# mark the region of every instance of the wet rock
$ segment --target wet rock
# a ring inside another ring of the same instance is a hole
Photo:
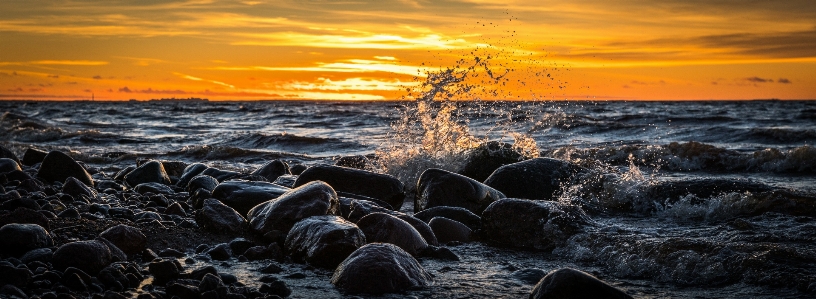
[[[114,244],[125,253],[129,255],[137,254],[147,248],[147,238],[140,229],[122,224],[118,225],[114,226],[107,229],[100,234],[100,237],[107,239]]]
[[[442,217],[457,221],[462,223],[469,227],[472,230],[477,230],[481,228],[481,217],[464,208],[458,207],[439,206],[424,210],[421,212],[414,214],[415,217],[423,221],[428,222],[435,217]]]
[[[628,299],[633,298],[620,290],[584,272],[567,268],[563,268],[551,272],[544,277],[534,288],[529,297],[531,299],[560,298],[569,299],[588,298]]]
[[[268,274],[277,274],[282,272],[283,270],[281,267],[276,264],[272,263],[259,270],[261,273]]]
[[[438,246],[439,242],[432,228],[425,222],[419,219],[409,215],[399,212],[392,212],[388,214],[396,217],[408,223],[418,231],[428,245]]]
[[[148,270],[154,278],[153,284],[159,285],[163,285],[179,277],[180,270],[174,262],[170,260],[162,260],[149,263]]]
[[[27,269],[19,268],[15,267],[7,263],[3,263],[5,264],[0,264],[0,285],[13,285],[19,287],[25,287],[28,283],[31,278],[31,274]]]
[[[228,243],[230,248],[234,255],[239,255],[243,254],[246,250],[252,247],[253,247],[253,243],[245,238],[240,238],[240,237],[232,240]]]
[[[124,181],[129,187],[135,187],[144,183],[157,183],[167,185],[171,183],[168,175],[166,172],[162,163],[158,161],[149,161],[136,168],[125,176]]]
[[[360,293],[377,294],[401,292],[413,288],[419,288],[431,285],[433,279],[411,255],[393,244],[381,243],[376,243],[363,246],[354,252],[338,266],[333,275],[331,281],[338,289],[347,294],[356,294]]]
[[[0,227],[7,224],[14,223],[19,223],[23,224],[25,223],[36,224],[41,226],[47,230],[51,229],[50,228],[48,220],[42,213],[36,210],[28,208],[23,207],[19,207],[10,212],[0,211]]]
[[[130,165],[125,168],[117,172],[114,177],[114,180],[118,182],[122,182],[124,181],[124,177],[136,168],[136,166],[132,165]]]
[[[295,187],[300,186],[312,181],[319,180],[324,181],[338,191],[357,194],[381,200],[388,203],[397,210],[402,206],[405,196],[403,184],[393,176],[365,171],[357,169],[334,166],[321,165],[308,168],[299,176],[295,183]]]
[[[111,252],[107,245],[97,240],[91,241],[78,241],[65,244],[58,248],[54,253],[52,259],[52,263],[55,269],[59,270],[63,270],[69,267],[74,267],[90,274],[95,274],[112,262]]]
[[[454,261],[460,261],[459,257],[449,249],[444,247],[430,246],[424,250],[420,254],[420,256],[425,257],[441,260]]]
[[[297,222],[287,235],[285,245],[287,251],[295,261],[304,261],[314,266],[333,269],[358,248],[365,244],[365,235],[356,225],[340,217],[332,215],[310,217]]]
[[[50,151],[41,164],[37,174],[37,177],[45,183],[49,184],[55,182],[63,182],[69,177],[73,177],[88,186],[94,186],[94,182],[90,174],[78,163],[72,158],[64,153],[57,151]]]
[[[336,160],[334,165],[336,166],[352,168],[364,170],[370,162],[366,156],[362,155],[356,155],[354,156],[347,156],[341,157]]]
[[[223,282],[219,276],[210,273],[206,273],[200,280],[198,287],[201,292],[205,292],[215,290],[220,287],[224,285]]]
[[[350,200],[348,206],[348,214],[346,214],[342,211],[343,209],[341,205],[341,212],[345,218],[355,223],[365,216],[372,213],[378,212],[387,214],[391,214],[393,211],[382,207],[372,202],[364,200]]]
[[[278,296],[282,298],[288,297],[293,292],[283,281],[279,280],[275,280],[264,284],[259,288],[259,292],[274,296]]]
[[[179,179],[178,186],[182,187],[186,187],[193,178],[199,175],[208,168],[206,165],[199,163],[194,163],[185,167]]]
[[[120,249],[114,244],[108,240],[100,237],[98,237],[94,240],[101,242],[107,246],[110,252],[111,256],[111,262],[116,262],[127,261],[127,255]]]
[[[442,217],[434,217],[429,223],[429,225],[432,229],[438,241],[443,244],[454,241],[463,242],[470,242],[471,240],[472,230],[467,226],[460,222]]]
[[[134,191],[135,191],[141,194],[153,193],[154,194],[174,194],[173,189],[166,185],[161,183],[151,182],[143,183],[139,184],[134,187]]]
[[[31,250],[47,247],[53,245],[53,241],[50,234],[42,226],[35,224],[28,224],[13,223],[0,226],[0,251],[13,256],[18,257]]]
[[[220,182],[222,182],[241,176],[241,174],[237,172],[229,171],[222,170],[214,168],[208,168],[201,172],[201,175],[206,175],[211,176],[215,178]]]
[[[334,215],[338,214],[339,204],[337,195],[331,186],[323,182],[315,181],[291,190],[272,200],[267,201],[256,206],[249,211],[248,216],[251,228],[257,232],[264,234],[277,230],[284,233],[288,232],[296,222],[309,217],[330,214]]]
[[[20,162],[17,156],[10,150],[5,147],[1,146],[0,147],[0,158],[7,158],[13,160],[19,164]]]
[[[211,231],[239,233],[243,230],[246,224],[246,219],[240,214],[232,208],[214,199],[205,199],[204,204],[202,209],[196,212],[195,218],[197,223],[203,228]]]
[[[273,160],[268,162],[262,166],[258,169],[252,172],[251,174],[263,177],[267,180],[271,182],[276,180],[279,176],[283,175],[290,174],[288,165],[284,162],[279,160]]]
[[[510,276],[516,279],[521,281],[526,284],[533,285],[537,284],[542,278],[546,276],[547,272],[543,270],[535,268],[524,268],[526,269],[521,269],[513,272]]]
[[[80,219],[81,217],[80,213],[76,209],[72,208],[64,210],[57,215],[59,218],[66,219]]]
[[[199,175],[190,180],[190,182],[186,186],[186,190],[191,193],[196,191],[199,189],[204,189],[211,192],[218,186],[219,182],[214,178],[210,176],[204,175]]]
[[[100,190],[112,189],[118,192],[123,191],[126,189],[123,185],[116,183],[116,181],[110,180],[97,180],[96,183],[96,187],[99,191]]]
[[[23,157],[22,164],[28,166],[32,166],[38,163],[41,163],[44,159],[47,154],[47,152],[32,148],[28,148],[25,152]]]
[[[62,193],[71,195],[76,198],[82,195],[92,199],[96,199],[98,197],[98,193],[93,188],[89,187],[74,177],[70,177],[66,179],[62,189]]]
[[[585,168],[581,167],[570,162],[548,158],[536,158],[503,166],[495,170],[483,183],[503,193],[510,198],[518,198],[542,200],[548,200],[552,199],[553,195],[560,190],[562,184],[567,184],[577,175],[588,172]]]
[[[460,174],[478,181],[483,181],[487,178],[497,169],[502,166],[518,162],[524,159],[523,155],[512,147],[513,146],[509,144],[495,141],[492,141],[481,144],[476,148],[468,152],[466,163]]]
[[[53,251],[49,248],[40,248],[36,249],[26,252],[22,257],[21,255],[20,260],[24,263],[29,263],[34,261],[47,262],[51,261],[53,255]]]
[[[7,284],[0,287],[0,293],[1,297],[14,298],[28,298],[24,291],[14,285],[10,284]]]
[[[16,161],[8,158],[0,158],[0,173],[5,173],[17,170],[19,171],[22,170],[19,165]]]
[[[232,252],[228,243],[221,243],[212,248],[208,249],[205,253],[209,255],[213,260],[223,261],[228,260],[232,257]]]
[[[186,255],[182,252],[176,249],[172,248],[166,248],[160,251],[159,250],[158,256],[161,257],[165,257],[180,258],[185,256]]]
[[[470,178],[443,170],[439,169],[428,169],[422,173],[418,182],[415,209],[423,210],[429,208],[441,206],[463,207],[475,213],[480,213],[491,203],[502,198],[506,198],[504,194],[488,186]]]
[[[362,230],[365,235],[366,242],[371,243],[379,242],[386,243],[390,243],[400,247],[411,255],[416,255],[429,246],[416,229],[408,223],[396,217],[382,213],[373,213],[364,217],[357,222],[357,226]]]
[[[186,162],[178,161],[167,161],[164,160],[160,161],[166,172],[169,177],[174,177],[179,178],[183,173],[187,166]]]
[[[308,168],[306,165],[301,164],[298,164],[290,166],[290,170],[291,174],[295,175],[299,175]]]
[[[280,196],[291,189],[281,186],[266,182],[255,182],[234,180],[224,182],[218,185],[212,192],[212,196],[228,206],[236,210],[242,215],[247,215],[247,212],[255,206]]]
[[[490,242],[497,245],[543,250],[550,250],[562,244],[571,236],[582,231],[584,226],[588,225],[590,221],[589,217],[579,207],[551,201],[540,201],[521,199],[502,199],[491,204],[482,214],[483,224],[483,236]]]
[[[179,202],[176,202],[171,204],[165,209],[164,214],[170,215],[174,215],[182,217],[186,217],[187,216],[186,212]]]

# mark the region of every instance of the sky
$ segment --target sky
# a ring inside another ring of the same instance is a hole
[[[438,0],[360,1],[284,0],[0,0],[0,99],[76,100],[81,99],[112,100],[201,97],[216,100],[291,99],[382,100],[403,98],[432,72],[488,60],[487,70],[510,74],[498,93],[482,94],[477,98],[577,100],[663,100],[816,99],[816,6],[812,0],[615,0],[534,1]],[[472,74],[486,73],[485,68],[476,68]]]

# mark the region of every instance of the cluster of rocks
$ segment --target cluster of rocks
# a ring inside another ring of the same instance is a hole
[[[146,298],[274,298],[287,296],[293,291],[273,275],[266,278],[261,288],[246,287],[228,273],[219,273],[212,266],[186,270],[180,261],[192,248],[151,249],[144,230],[149,227],[186,229],[236,237],[230,242],[198,245],[194,250],[195,258],[217,261],[235,259],[239,261],[262,260],[301,263],[334,271],[331,281],[343,294],[376,294],[398,292],[433,285],[433,278],[416,259],[428,258],[454,262],[460,259],[447,247],[474,241],[516,248],[551,250],[592,223],[581,208],[550,200],[560,188],[587,170],[561,160],[539,158],[511,163],[506,151],[491,151],[476,155],[467,168],[476,177],[486,177],[482,182],[467,176],[438,169],[427,169],[417,181],[413,216],[400,211],[406,199],[406,187],[393,176],[338,165],[290,166],[276,159],[249,173],[222,170],[199,163],[188,164],[175,161],[144,160],[110,175],[84,164],[59,151],[26,150],[22,161],[0,146],[0,256],[0,294],[19,297],[60,298],[84,297],[105,298],[133,297]],[[587,294],[612,297],[625,294],[585,273],[570,269],[555,271],[541,279],[530,298],[550,298],[548,294],[580,289]],[[95,236],[65,236],[62,229],[49,226],[67,219],[90,222],[115,219],[116,223]],[[355,167],[362,162],[353,159],[342,163]]]

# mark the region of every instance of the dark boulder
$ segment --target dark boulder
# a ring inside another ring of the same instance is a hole
[[[336,192],[326,183],[319,181],[315,181],[290,190],[279,197],[260,204],[251,209],[247,215],[250,223],[250,227],[261,234],[265,234],[274,231],[278,231],[285,235],[297,222],[310,216],[331,215],[335,215],[339,214],[339,204]]]
[[[94,200],[98,197],[98,193],[92,188],[83,183],[79,180],[73,177],[70,177],[66,179],[62,189],[62,193],[71,195],[76,198],[82,195]]]
[[[434,217],[429,223],[429,225],[432,229],[438,241],[443,244],[454,241],[463,242],[470,242],[472,238],[472,231],[469,227],[462,223],[457,221],[442,217]]]
[[[338,216],[329,215],[310,217],[297,222],[287,235],[285,245],[288,253],[297,261],[304,261],[314,266],[333,269],[358,248],[365,244],[365,235],[356,225]]]
[[[64,153],[57,151],[50,151],[44,159],[38,171],[37,176],[39,179],[48,184],[55,182],[63,182],[69,177],[73,177],[88,186],[94,186],[94,181],[90,174],[78,163],[72,158]]]
[[[582,231],[584,227],[590,223],[590,219],[580,207],[551,201],[541,201],[522,199],[502,199],[491,204],[482,214],[483,236],[491,243],[501,246],[516,247],[543,250],[551,250],[556,247],[564,244],[567,239],[573,235]]]
[[[508,197],[541,200],[551,200],[561,188],[563,184],[570,183],[572,179],[579,175],[587,172],[588,170],[575,164],[565,161],[548,158],[536,158],[503,166],[495,170],[483,183],[503,193]]]
[[[291,174],[295,175],[299,175],[308,168],[306,165],[301,164],[298,164],[290,166],[290,170]]]
[[[12,285],[18,287],[25,287],[31,279],[31,272],[27,269],[20,268],[14,267],[10,264],[4,263],[0,265],[0,285]],[[8,298],[4,296],[0,296],[0,298]]]
[[[439,169],[428,169],[422,173],[418,181],[415,206],[415,211],[420,211],[429,208],[442,206],[463,207],[477,214],[481,213],[489,204],[501,198],[505,198],[504,194],[488,186],[470,178],[443,170]]]
[[[404,187],[402,183],[393,176],[350,168],[324,165],[319,165],[308,168],[304,171],[300,175],[293,186],[297,187],[312,181],[320,180],[325,182],[340,192],[345,192],[357,194],[381,200],[390,204],[394,209],[398,210],[402,205],[405,198]]]
[[[246,224],[246,219],[239,213],[232,208],[214,199],[205,199],[202,209],[196,212],[195,218],[197,223],[205,229],[217,232],[223,232],[240,233],[244,228]]]
[[[398,246],[410,254],[415,256],[420,252],[426,249],[428,246],[427,242],[415,228],[405,221],[394,216],[382,213],[373,213],[364,217],[357,222],[357,226],[365,233],[366,242],[371,243],[379,242],[384,243],[390,243]]]
[[[124,181],[124,177],[136,168],[136,166],[132,165],[130,165],[125,168],[119,171],[115,174],[113,179],[118,182],[122,182]]]
[[[27,252],[19,258],[24,263],[29,263],[34,261],[38,261],[42,262],[47,263],[51,261],[53,255],[53,251],[49,248],[38,248],[40,249],[35,249]]]
[[[543,299],[548,298],[571,299],[594,298],[625,299],[629,299],[633,298],[620,290],[584,272],[568,268],[562,268],[549,273],[536,284],[529,297],[531,299]]]
[[[17,257],[31,250],[52,246],[53,241],[49,233],[42,226],[35,224],[28,224],[12,223],[0,226],[0,251],[11,255]]]
[[[399,212],[392,212],[388,214],[396,217],[406,222],[416,229],[424,239],[428,245],[438,246],[439,244],[438,240],[434,233],[433,229],[429,225],[429,224],[417,218],[407,214]]]
[[[124,182],[132,188],[144,183],[157,183],[166,185],[170,185],[170,179],[164,168],[163,164],[158,161],[148,161],[124,176]]]
[[[435,217],[443,217],[460,222],[468,226],[473,231],[480,229],[482,220],[480,216],[464,208],[458,207],[439,206],[424,210],[413,215],[415,217],[427,223]]]
[[[20,161],[18,157],[10,150],[5,147],[1,146],[0,147],[0,158],[7,158],[13,160],[19,164],[20,164]]]
[[[23,223],[35,224],[39,225],[48,230],[50,229],[48,218],[47,218],[40,212],[36,210],[24,207],[20,207],[13,210],[13,212],[0,211],[0,227],[7,224],[14,223],[18,223],[25,224]]]
[[[502,166],[518,162],[524,160],[524,156],[509,144],[495,141],[491,141],[483,144],[468,152],[465,165],[459,173],[460,174],[481,182],[488,178],[495,170]]]
[[[23,157],[22,164],[28,166],[32,166],[38,163],[41,163],[44,159],[47,154],[47,152],[32,148],[28,148],[25,152]]]
[[[237,172],[222,170],[214,168],[208,168],[206,169],[199,174],[203,175],[207,175],[216,178],[219,182],[223,182],[241,176],[241,174]]]
[[[208,168],[206,165],[199,163],[194,163],[185,167],[179,179],[178,186],[182,187],[186,187],[191,179],[199,175]]]
[[[412,256],[400,248],[392,244],[382,243],[376,243],[363,246],[354,252],[336,268],[330,282],[346,294],[356,294],[360,293],[377,294],[401,292],[409,289],[426,287],[432,284],[432,278]]]
[[[188,165],[184,162],[180,161],[167,161],[163,160],[159,162],[161,162],[168,176],[177,178],[181,176],[184,172],[187,166]]]
[[[336,166],[352,168],[364,170],[370,162],[366,156],[362,155],[357,155],[353,156],[345,156],[337,158],[334,165]]]
[[[65,244],[58,248],[54,253],[52,259],[52,264],[55,269],[62,271],[69,267],[77,268],[89,274],[94,275],[106,266],[112,262],[111,252],[108,246],[102,242],[95,240],[89,241],[78,241]]]
[[[205,254],[209,255],[213,260],[222,261],[229,260],[232,256],[232,251],[228,243],[221,243],[207,250]]]
[[[212,197],[217,199],[226,205],[231,207],[237,211],[242,215],[247,215],[248,211],[257,205],[278,197],[292,189],[266,182],[254,182],[238,180],[233,180],[220,183],[212,192]]]
[[[167,185],[161,183],[153,182],[149,182],[143,183],[137,185],[132,189],[138,193],[143,194],[151,193],[156,194],[173,194],[175,193],[173,189]]]
[[[279,176],[284,175],[290,174],[288,164],[282,161],[278,160],[273,160],[268,162],[256,170],[251,173],[251,175],[255,175],[263,177],[267,180],[271,182],[276,180]]]
[[[129,255],[137,254],[147,248],[147,238],[140,229],[122,224],[117,225],[107,229],[100,234],[101,237],[111,242],[125,253]]]
[[[152,262],[148,266],[148,270],[153,277],[154,277],[153,284],[159,285],[163,285],[172,280],[174,280],[179,277],[180,270],[176,263],[171,260],[161,260]]]
[[[218,186],[219,182],[214,178],[210,176],[204,175],[199,175],[190,180],[186,187],[186,192],[192,193],[200,189],[204,189],[211,192]]]
[[[20,171],[21,169],[20,165],[14,160],[7,158],[0,158],[0,174],[9,172],[17,170]]]

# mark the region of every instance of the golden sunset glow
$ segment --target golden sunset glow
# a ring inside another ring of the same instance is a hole
[[[85,99],[112,100],[201,97],[216,100],[279,99],[341,99],[374,100],[398,99],[428,71],[454,66],[458,58],[473,59],[469,52],[486,48],[496,53],[495,67],[513,69],[518,83],[504,87],[517,98],[670,100],[779,98],[784,99],[816,99],[816,7],[811,0],[766,1],[631,0],[617,1],[482,1],[358,1],[96,0],[30,1],[12,0],[0,2],[0,99]]]

